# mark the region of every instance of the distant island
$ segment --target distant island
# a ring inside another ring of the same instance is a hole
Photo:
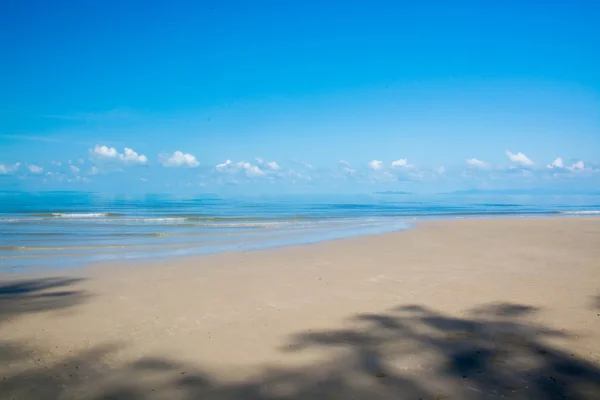
[[[382,191],[378,192],[374,192],[373,194],[382,195],[408,195],[412,194],[411,192],[399,191]]]

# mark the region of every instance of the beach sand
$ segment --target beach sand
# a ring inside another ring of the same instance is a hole
[[[0,399],[378,399],[600,399],[600,217],[482,219],[422,222],[413,230],[276,249],[129,263],[97,265],[82,269],[48,273],[43,276],[3,275],[0,290]]]

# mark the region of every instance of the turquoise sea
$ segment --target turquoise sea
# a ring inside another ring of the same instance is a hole
[[[90,193],[25,193],[5,192],[0,194],[0,271],[17,271],[30,269],[71,267],[96,261],[191,255],[232,250],[250,250],[277,246],[309,243],[339,238],[409,229],[414,222],[423,219],[535,216],[600,215],[600,195],[594,195],[434,195],[428,196],[387,194],[354,196],[301,196],[226,198],[214,196],[183,197],[152,195],[137,197],[118,196],[106,197]]]

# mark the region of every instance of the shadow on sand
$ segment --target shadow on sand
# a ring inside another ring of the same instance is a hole
[[[0,283],[0,323],[3,323],[13,317],[17,317],[24,314],[31,313],[64,309],[80,303],[86,299],[87,294],[82,291],[72,290],[66,290],[66,288],[81,281],[81,278],[44,278],[42,279],[12,280]]]
[[[145,357],[125,366],[110,366],[110,357],[120,346],[110,344],[68,357],[55,364],[36,367],[15,373],[6,368],[0,382],[0,399],[214,399],[432,399],[600,399],[600,371],[597,366],[548,343],[551,338],[577,339],[564,330],[554,330],[528,322],[538,309],[522,304],[487,304],[465,312],[463,317],[449,316],[419,305],[400,305],[394,309],[379,313],[349,316],[348,329],[300,332],[289,339],[289,343],[281,349],[282,355],[318,349],[328,355],[327,361],[304,368],[263,367],[253,379],[221,381],[196,365],[185,364],[172,359]],[[42,312],[69,307],[85,300],[86,293],[64,289],[77,281],[59,279],[15,282],[0,285],[0,295],[2,323],[23,313]],[[2,342],[0,346],[0,364],[4,366],[31,357],[32,349],[25,344]]]

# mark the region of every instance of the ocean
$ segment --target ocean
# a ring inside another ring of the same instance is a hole
[[[354,196],[300,196],[223,198],[215,196],[184,197],[151,195],[139,197],[118,196],[106,197],[95,194],[63,192],[29,193],[0,192],[0,271],[4,272],[37,269],[71,267],[99,261],[152,258],[212,253],[233,250],[249,250],[288,245],[312,243],[326,240],[409,229],[414,222],[425,219],[437,219],[526,216],[600,215],[600,195],[562,195],[433,195],[427,196],[386,194]]]

